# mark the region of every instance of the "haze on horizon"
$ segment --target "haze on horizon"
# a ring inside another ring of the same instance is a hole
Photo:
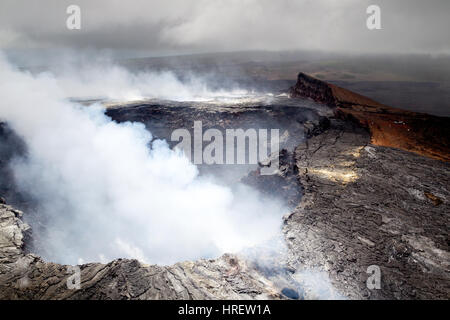
[[[134,0],[128,1],[46,0],[42,1],[2,0],[0,4],[0,49],[19,59],[23,55],[26,59],[57,56],[66,51],[108,51],[115,57],[136,57],[174,55],[194,53],[260,50],[274,51],[299,50],[315,50],[327,52],[374,53],[405,53],[450,54],[450,21],[448,17],[450,10],[450,0],[434,0],[428,1],[408,0],[345,0],[341,1],[325,0],[283,0],[279,1],[263,0],[203,0],[187,1],[183,0],[155,1]],[[366,26],[367,6],[377,4],[381,9],[382,30],[368,30]],[[71,3],[81,7],[81,30],[68,30],[66,26],[67,8]]]

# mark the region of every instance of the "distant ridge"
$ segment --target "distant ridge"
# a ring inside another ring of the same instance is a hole
[[[419,154],[434,159],[450,162],[450,118],[436,116],[408,111],[384,105],[364,96],[343,88],[312,77],[300,71],[296,85],[290,88],[289,92],[292,97],[310,98],[317,102],[325,104],[334,109],[337,117],[354,121],[370,130],[372,144],[381,146],[392,147]]]

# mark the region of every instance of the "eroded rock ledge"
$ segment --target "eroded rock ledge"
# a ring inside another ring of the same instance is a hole
[[[23,244],[24,232],[30,228],[20,220],[21,212],[6,205],[0,204],[0,299],[276,299],[282,297],[270,281],[265,278],[254,269],[248,267],[246,263],[238,257],[233,255],[225,255],[218,259],[178,263],[172,266],[145,265],[136,260],[125,260],[119,259],[107,264],[93,263],[80,266],[81,276],[81,286],[79,290],[68,288],[67,282],[74,273],[67,266],[46,262],[34,254],[26,254],[23,250]]]
[[[412,152],[435,159],[446,161],[450,161],[450,117],[441,117],[420,113],[412,112],[387,106],[361,95],[337,86],[314,78],[303,73],[299,73],[296,85],[290,88],[289,93],[294,97],[306,97],[325,104],[334,109],[337,116],[343,119],[350,119],[369,129],[371,134],[371,143],[380,146],[392,147]]]
[[[311,138],[295,149],[295,160],[299,179],[304,188],[302,201],[285,223],[284,232],[289,246],[290,264],[293,269],[327,269],[334,286],[347,297],[357,299],[448,299],[450,295],[450,264],[449,241],[450,189],[450,164],[400,150],[371,144],[369,134],[364,130],[340,120],[333,120],[330,128],[322,134]],[[381,290],[369,290],[366,285],[367,268],[373,264],[381,268]]]

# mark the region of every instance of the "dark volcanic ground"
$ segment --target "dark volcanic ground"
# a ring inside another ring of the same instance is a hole
[[[218,259],[179,263],[172,266],[147,266],[135,260],[117,260],[108,264],[92,263],[81,266],[82,285],[80,290],[66,290],[67,275],[65,266],[53,264],[23,250],[29,227],[22,222],[20,212],[7,205],[0,204],[0,298],[115,299],[208,299],[299,298],[310,299],[321,297],[310,286],[305,275],[309,272],[323,272],[337,291],[336,296],[356,299],[450,299],[449,215],[450,211],[450,166],[448,162],[428,158],[407,151],[371,144],[371,132],[356,122],[335,116],[332,109],[308,100],[283,98],[269,103],[253,102],[226,104],[140,102],[132,104],[108,106],[107,114],[115,121],[138,121],[144,123],[156,137],[168,139],[174,129],[183,128],[192,129],[194,120],[201,120],[204,128],[281,128],[282,142],[280,170],[274,176],[261,176],[253,167],[239,173],[243,181],[258,188],[268,196],[279,195],[291,204],[292,212],[285,217],[282,232],[289,250],[281,257],[268,257],[268,264],[263,265],[244,255],[225,255]],[[368,266],[377,265],[381,271],[381,289],[369,289],[366,284]],[[12,183],[3,182],[2,191],[10,204],[15,201],[11,193]],[[12,149],[3,148],[1,165],[5,165]],[[210,169],[201,166],[200,171],[204,174],[212,173]]]

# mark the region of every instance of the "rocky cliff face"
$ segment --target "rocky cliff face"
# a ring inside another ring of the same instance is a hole
[[[362,299],[366,298],[381,299],[448,299],[450,293],[448,289],[450,260],[448,237],[449,215],[449,164],[429,159],[404,151],[371,144],[369,135],[361,129],[353,128],[347,124],[337,122],[321,135],[312,138],[306,143],[299,145],[295,151],[295,162],[299,172],[298,177],[305,190],[301,203],[287,220],[284,230],[290,249],[292,267],[303,268],[323,268],[329,272],[334,286],[348,297]],[[382,279],[381,290],[369,290],[366,285],[367,268],[372,265],[380,266]]]
[[[145,265],[135,260],[116,260],[107,264],[91,263],[80,266],[80,289],[69,289],[67,284],[73,274],[66,266],[45,261],[23,248],[30,239],[30,228],[22,220],[22,213],[8,205],[0,204],[0,298],[5,299],[254,299],[317,298],[306,273],[324,272],[341,297],[356,299],[450,299],[450,270],[449,229],[450,199],[450,163],[442,161],[449,158],[447,129],[438,126],[447,123],[448,119],[410,113],[380,105],[369,99],[300,74],[298,85],[290,89],[293,96],[309,97],[327,105],[335,112],[326,117],[312,106],[307,117],[296,108],[252,106],[209,109],[197,106],[188,106],[175,109],[171,106],[129,106],[111,109],[108,113],[117,121],[139,120],[148,126],[161,125],[155,132],[164,139],[169,132],[166,128],[178,128],[202,119],[206,126],[224,126],[235,121],[244,128],[246,119],[251,123],[257,118],[283,123],[295,147],[283,149],[280,155],[280,170],[274,176],[260,176],[257,169],[243,180],[269,195],[280,194],[290,202],[293,211],[284,218],[282,234],[288,248],[282,256],[264,265],[247,255],[225,255],[217,259],[178,263],[172,266]],[[366,284],[368,266],[379,266],[381,273],[381,289],[369,289]],[[422,129],[407,135],[416,126],[425,125],[429,121],[436,125],[435,131]],[[399,124],[394,121],[405,121],[405,129]]]
[[[295,86],[290,88],[290,94],[295,97],[299,97],[310,98],[315,101],[325,104],[330,107],[336,107],[336,99],[334,95],[332,90],[333,86],[315,78],[303,73],[299,73],[297,82]]]
[[[393,147],[412,152],[439,160],[450,161],[450,118],[440,117],[407,111],[383,105],[366,97],[360,95],[332,84],[321,81],[300,72],[296,85],[290,89],[290,94],[294,97],[306,97],[325,104],[333,108],[338,117],[355,121],[364,127],[369,129],[371,134],[371,143],[375,145]]]
[[[136,260],[116,260],[107,264],[93,263],[80,266],[80,289],[75,288],[72,278],[76,271],[66,266],[44,261],[37,255],[24,253],[24,238],[30,227],[21,221],[22,213],[8,205],[0,204],[0,299],[257,299],[274,299],[281,298],[279,290],[256,270],[248,266],[245,261],[236,256],[226,255],[214,260],[201,260],[194,262],[184,262],[171,266],[145,265]]]

